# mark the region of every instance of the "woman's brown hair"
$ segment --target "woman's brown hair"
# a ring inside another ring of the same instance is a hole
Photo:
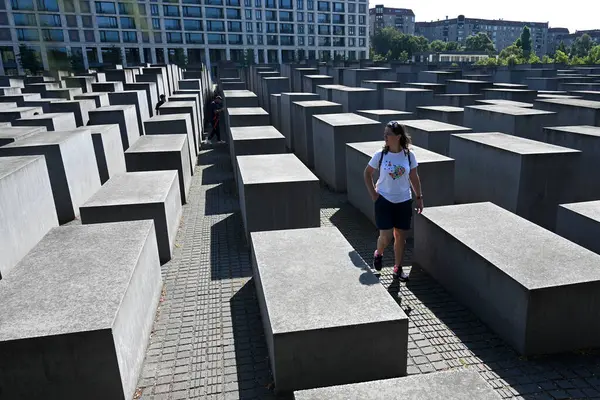
[[[409,165],[411,165],[410,152],[409,146],[412,142],[410,135],[406,131],[403,125],[396,121],[391,121],[386,125],[396,136],[400,136],[400,146],[404,151],[409,161]],[[382,152],[379,163],[379,169],[381,168],[381,164],[383,159],[383,156],[389,152],[389,146],[384,144]]]

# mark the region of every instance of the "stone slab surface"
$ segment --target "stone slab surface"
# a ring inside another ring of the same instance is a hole
[[[47,166],[55,205],[59,223],[64,224],[79,216],[79,207],[93,195],[100,187],[100,180],[90,131],[81,129],[76,131],[43,132],[0,147],[0,156],[44,155]]]
[[[490,202],[427,208],[415,221],[414,263],[425,270],[520,353],[526,355],[556,353],[599,346],[600,337],[600,271],[597,267],[600,256],[514,214]],[[511,250],[517,247],[521,250],[516,254]]]
[[[415,120],[403,120],[402,124],[410,136],[413,143],[418,146],[439,154],[448,156],[449,152],[450,138],[452,134],[465,133],[473,132],[470,128],[463,126],[456,125],[431,119],[417,119]]]
[[[0,288],[4,308],[0,318],[0,385],[6,398],[48,398],[74,399],[84,392],[89,392],[90,398],[128,399],[133,396],[142,365],[162,287],[156,240],[152,221],[136,222],[62,227],[54,228],[19,264]],[[52,364],[51,374],[47,369]]]
[[[295,123],[299,125],[300,121],[295,121],[296,117],[293,112],[293,103],[303,101],[317,101],[319,98],[318,94],[301,92],[297,93],[282,93],[281,98],[280,115],[282,128],[281,132],[286,138],[286,145],[290,150],[294,150],[294,138],[293,136],[296,131]]]
[[[58,226],[58,221],[54,205],[48,171],[44,157],[38,156],[18,156],[16,157],[0,157],[0,222],[0,255],[0,280],[29,252],[51,228]]]
[[[449,400],[462,400],[466,399],[489,400],[499,400],[503,398],[495,392],[477,372],[464,370],[442,372],[406,377],[381,380],[298,391],[294,393],[294,400],[320,400],[324,399],[367,400],[408,399]]]
[[[109,222],[130,221],[145,219],[153,219],[155,228],[159,254],[162,263],[166,262],[171,258],[174,241],[174,236],[178,227],[181,214],[181,200],[177,170],[163,171],[130,172],[113,177],[107,182],[80,208],[81,214],[81,220],[83,224],[93,224]]]
[[[201,135],[203,132],[201,121],[199,121],[196,112],[196,103],[193,101],[179,101],[175,102],[168,102],[162,105],[159,112],[160,115],[185,114],[189,114],[191,119],[193,132],[194,143],[194,147],[196,154],[202,139]]]
[[[186,134],[178,135],[145,135],[139,138],[125,153],[125,160],[127,172],[148,171],[176,170],[178,174],[179,186],[182,204],[187,203],[187,197],[189,192],[192,174],[191,173],[189,155],[189,147]]]
[[[90,125],[82,130],[90,132],[94,147],[95,156],[101,183],[102,185],[111,177],[126,172],[125,161],[119,125],[115,124],[108,124],[106,125]]]
[[[62,131],[73,130],[77,128],[75,114],[71,112],[62,112],[58,113],[42,113],[38,115],[34,115],[16,120],[12,121],[12,126],[45,126],[48,131]]]
[[[50,104],[49,107],[50,112],[63,113],[74,113],[75,122],[77,127],[86,126],[89,120],[89,111],[95,109],[96,105],[94,99],[89,99],[87,100],[69,100],[55,101]],[[62,127],[61,127],[61,129],[67,129]]]
[[[136,110],[135,105],[112,105],[110,106],[102,107],[89,112],[90,125],[118,124],[120,128],[121,136],[123,147],[123,151],[127,150],[140,136],[140,133],[137,121]]]
[[[558,206],[556,233],[565,238],[600,255],[600,244],[598,239],[600,232],[600,200],[566,204],[562,204]]]
[[[408,333],[408,318],[381,286],[375,276],[339,231],[335,228],[313,228],[266,232],[255,232],[251,234],[253,274],[257,282],[257,292],[277,391],[288,391],[406,375],[406,360],[403,356]],[[353,346],[365,336],[378,338],[368,346]],[[276,252],[295,262],[283,262],[272,256]],[[323,279],[330,274],[336,274],[336,280]],[[286,273],[281,274],[281,264],[286,264]],[[307,255],[306,248],[315,250]]]
[[[10,126],[0,128],[0,146],[11,143],[15,141],[35,134],[41,132],[45,132],[47,131],[46,127],[42,126],[32,127],[14,127]]]
[[[144,126],[143,121],[147,120],[150,116],[150,114],[147,103],[147,99],[145,91],[141,90],[133,90],[129,91],[122,91],[108,94],[110,105],[134,105],[135,107],[138,125],[138,128],[140,135],[144,135]]]

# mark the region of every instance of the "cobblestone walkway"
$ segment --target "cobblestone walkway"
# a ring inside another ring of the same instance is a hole
[[[225,148],[203,150],[192,182],[189,204],[185,205],[173,259],[163,266],[164,289],[135,399],[274,399],[267,351],[252,276],[248,246],[244,237],[229,155]],[[392,283],[391,268],[385,268],[380,281],[410,316],[408,374],[417,374],[456,368],[475,368],[503,398],[532,399],[577,399],[600,398],[600,351],[581,352],[550,357],[523,358],[518,355],[424,272],[414,269],[410,272],[411,280],[406,284]],[[346,202],[346,197],[322,189],[321,225],[337,227],[364,259],[370,263],[377,232],[366,218]],[[411,247],[409,242],[406,257],[406,271],[410,270]],[[386,266],[392,266],[392,253],[388,251],[385,256]]]

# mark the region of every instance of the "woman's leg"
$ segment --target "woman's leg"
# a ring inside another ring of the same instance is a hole
[[[412,199],[403,203],[395,204],[394,215],[394,253],[395,257],[394,274],[394,278],[398,278],[403,281],[408,280],[408,275],[402,271],[402,265],[404,256],[406,237],[409,230],[410,230],[412,218]]]
[[[379,230],[379,236],[377,240],[377,247],[374,253],[373,268],[379,271],[382,269],[382,262],[384,250],[391,242],[393,235],[393,222],[391,214],[390,203],[380,195],[380,196],[375,202],[374,206],[376,225]]]

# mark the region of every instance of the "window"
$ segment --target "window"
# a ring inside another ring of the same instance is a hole
[[[251,6],[252,8],[252,0],[244,0],[244,7],[250,8]]]
[[[297,0],[297,7],[296,5],[297,10],[303,10],[304,8],[304,0]]]
[[[186,43],[191,44],[204,44],[204,35],[200,33],[186,33],[185,36]]]
[[[279,9],[293,9],[293,5],[292,0],[279,0]]]
[[[14,13],[13,16],[15,25],[20,26],[36,26],[37,24],[35,14],[30,14]]]
[[[254,44],[254,39],[253,35],[247,35],[246,38],[246,43],[250,45]]]
[[[79,42],[80,40],[79,31],[75,30],[70,30],[68,31],[69,39],[72,42]]]
[[[359,36],[366,36],[366,28],[364,27],[359,27]]]
[[[228,32],[242,32],[242,26],[241,22],[233,21],[229,21],[227,22],[228,26]]]
[[[207,37],[208,44],[226,44],[225,34],[208,34]]]
[[[343,26],[336,25],[334,26],[333,27],[333,35],[341,36],[345,35],[345,27]]]
[[[345,15],[343,14],[333,14],[332,17],[332,22],[335,24],[345,24]]]
[[[80,1],[80,9],[82,13],[91,13],[91,10],[89,1],[85,0],[84,1]]]
[[[256,25],[256,32],[260,33],[264,32],[263,31],[262,23],[261,22],[257,22]]]
[[[298,36],[298,46],[304,46],[305,42],[305,41],[304,37],[300,36],[299,38]]]
[[[256,20],[262,20],[262,11],[260,10],[255,10],[255,16]]]
[[[74,0],[63,0],[64,10],[66,12],[72,12],[72,13],[76,12]]]
[[[227,19],[241,19],[241,13],[240,9],[228,8],[227,11]]]
[[[280,44],[283,46],[293,46],[294,44],[294,36],[281,36],[280,39]]]
[[[308,38],[308,45],[310,46],[314,46],[315,44],[315,38],[311,36],[309,37]]]
[[[262,1],[260,0],[255,0],[255,7],[258,8],[262,7]]]
[[[229,44],[243,44],[243,36],[238,34],[232,34],[228,35]]]
[[[40,26],[60,27],[61,25],[61,20],[60,15],[50,14],[40,14],[39,17],[40,22]]]
[[[364,14],[366,13],[366,5],[364,4],[359,4],[359,13]]]
[[[118,42],[120,41],[119,36],[119,32],[117,31],[101,31],[103,30],[99,31],[100,41],[103,42]]]
[[[223,21],[206,21],[207,31],[216,32],[224,32],[225,30],[225,25]]]
[[[265,0],[265,7],[268,8],[277,8],[276,0]]]
[[[120,18],[121,22],[121,28],[124,29],[136,29],[136,24],[134,19],[130,17],[122,17]]]
[[[150,39],[149,32],[145,31],[142,31],[141,34],[142,38],[142,42],[145,43],[149,43],[150,41]]]
[[[38,11],[59,11],[58,1],[56,0],[38,0]]]
[[[132,43],[137,42],[137,32],[133,31],[124,31],[123,34],[123,42]]]
[[[366,17],[363,15],[359,15],[359,24],[362,25],[366,25]]]
[[[293,16],[293,12],[281,11],[279,13],[279,20],[281,21],[292,22],[294,21]]]
[[[167,32],[166,37],[167,35],[167,43],[183,43],[183,40],[182,33],[178,32]]]
[[[93,30],[85,30],[84,33],[85,41],[88,42],[96,42],[95,35]],[[91,27],[91,24],[90,25]]]
[[[147,15],[147,12],[145,4],[141,3],[138,3],[138,10],[139,14],[143,16]]]
[[[159,12],[158,5],[152,4],[151,6],[150,4],[151,11],[151,15],[154,16],[159,16]]]
[[[275,45],[275,46],[279,45],[278,36],[276,35],[267,35],[267,45]]]
[[[16,29],[17,33],[17,39],[20,41],[38,41],[39,39],[38,29],[25,29],[19,28],[21,29]]]
[[[109,17],[97,16],[96,19],[98,27],[103,28],[118,28],[117,18],[115,17]]]
[[[318,16],[318,23],[330,23],[330,14],[319,13]]]
[[[330,11],[330,7],[329,2],[322,1],[318,1],[318,11]]]
[[[264,37],[262,35],[258,35],[257,38],[257,44],[259,45],[263,45],[264,43]]]
[[[364,47],[366,44],[365,45],[366,41],[364,38],[359,38],[359,47]]]
[[[162,21],[164,21],[164,29],[167,30],[181,30],[181,26],[180,21],[179,19],[166,19],[166,18]]]
[[[11,2],[11,6],[13,10],[34,10],[34,7],[33,0],[12,0]]]
[[[154,43],[162,43],[162,34],[159,32],[155,32],[154,35]],[[158,52],[158,49],[157,50]]]
[[[344,3],[336,2],[334,2],[333,5],[333,12],[336,12],[341,13],[345,12],[345,10]]]
[[[277,26],[277,24],[273,23],[267,23],[266,26],[266,33],[278,33]]]
[[[297,33],[300,34],[304,34],[305,32],[305,25],[303,24],[298,24],[297,27]]]
[[[205,5],[209,5],[222,6],[223,4],[223,0],[205,0]]]
[[[251,20],[252,18],[252,10],[248,9],[246,9],[245,12],[245,19],[247,20]]]
[[[78,26],[77,22],[77,18],[76,15],[66,15],[66,22],[68,27],[76,27]]]
[[[314,10],[314,1],[312,0],[307,0],[307,10]]]
[[[224,17],[223,9],[219,8],[205,8],[205,18],[214,19],[223,19]]]
[[[307,21],[310,22],[314,22],[314,14],[312,13],[308,13],[307,16]]]
[[[227,6],[238,7],[240,7],[241,6],[240,1],[241,0],[227,0]]]
[[[152,28],[156,30],[160,30],[161,28],[160,19],[158,18],[152,18]]]
[[[356,4],[352,3],[349,3],[348,6],[348,12],[351,13],[355,13],[356,11]]]
[[[319,25],[318,28],[318,34],[321,35],[329,35],[330,33],[330,25]]]
[[[202,21],[198,20],[194,20],[186,19],[184,21],[184,30],[189,31],[201,31],[203,30]]]
[[[165,5],[164,7],[163,5],[163,10],[164,16],[176,17],[180,16],[179,9],[179,7],[177,6],[169,6]]]
[[[109,2],[95,2],[96,9],[96,13],[99,14],[116,14],[116,8],[115,3]]]
[[[278,32],[285,34],[293,34],[294,32],[294,25],[292,24],[280,24],[280,31]]]
[[[265,19],[268,21],[277,21],[277,15],[275,11],[272,11],[269,10],[265,11]]]

